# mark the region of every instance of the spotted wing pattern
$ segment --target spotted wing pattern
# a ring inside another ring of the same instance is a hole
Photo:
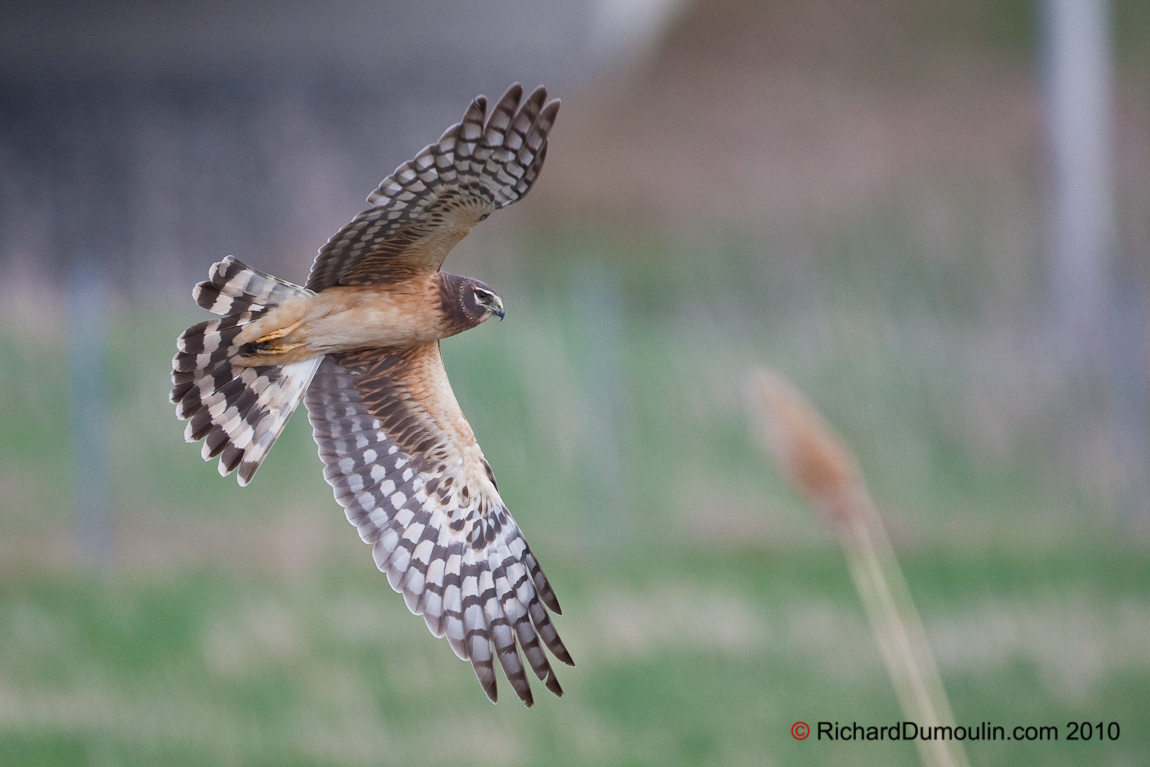
[[[520,650],[537,677],[556,695],[563,694],[543,647],[564,663],[573,663],[550,619],[548,609],[560,614],[559,604],[532,551],[500,498],[493,474],[457,404],[444,370],[437,342],[413,347],[368,350],[329,355],[321,366],[305,399],[328,483],[365,542],[372,544],[375,562],[413,613],[422,616],[433,635],[447,638],[457,657],[470,661],[490,701],[497,698],[494,662],[497,658],[516,693],[529,707],[533,701]]]
[[[487,115],[485,97],[475,99],[460,122],[448,128],[437,142],[424,148],[411,160],[400,165],[367,199],[372,207],[357,216],[330,239],[319,251],[306,286],[316,291],[335,285],[358,285],[393,282],[413,273],[437,271],[451,248],[484,216],[521,198],[532,186],[546,157],[547,137],[561,103],[556,99],[546,103],[546,89],[540,86],[521,102],[522,88],[514,83]]]

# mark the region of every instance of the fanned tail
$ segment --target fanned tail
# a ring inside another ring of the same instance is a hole
[[[178,352],[173,359],[171,402],[175,404],[178,418],[189,421],[184,434],[188,443],[204,439],[202,454],[205,461],[220,455],[219,470],[224,477],[238,467],[238,484],[246,486],[299,405],[323,357],[282,366],[240,367],[231,362],[241,351],[235,339],[245,325],[259,318],[264,312],[290,298],[312,294],[308,290],[253,269],[230,256],[210,267],[208,281],[196,285],[192,296],[203,307],[223,317],[192,325],[177,340]]]

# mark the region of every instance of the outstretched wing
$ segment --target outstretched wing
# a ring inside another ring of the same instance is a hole
[[[413,347],[367,350],[329,355],[322,364],[305,399],[328,483],[365,542],[372,544],[375,562],[414,614],[422,615],[433,635],[447,638],[458,657],[471,662],[489,700],[496,701],[495,657],[520,698],[530,707],[532,696],[519,649],[539,679],[556,695],[563,694],[542,645],[564,663],[573,664],[546,611],[560,612],[558,601],[523,536],[501,500],[492,473],[450,388],[437,342]]]
[[[474,100],[460,122],[447,129],[437,143],[427,146],[411,160],[399,166],[367,199],[373,206],[356,217],[322,246],[314,263],[306,288],[316,291],[335,285],[359,285],[391,282],[411,274],[437,271],[451,248],[481,219],[525,195],[536,179],[546,154],[547,138],[561,102],[555,99],[545,104],[546,88],[538,87],[520,104],[522,88],[514,83],[487,116],[484,96]]]

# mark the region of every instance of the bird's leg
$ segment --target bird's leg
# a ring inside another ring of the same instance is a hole
[[[303,318],[288,326],[279,328],[262,336],[251,343],[253,350],[261,354],[265,353],[276,354],[285,353],[302,346],[302,343],[272,343],[278,339],[286,337],[303,323]]]

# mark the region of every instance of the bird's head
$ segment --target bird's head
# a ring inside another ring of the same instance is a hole
[[[505,317],[505,311],[503,301],[490,287],[476,280],[471,287],[470,295],[464,300],[474,302],[475,311],[483,312],[478,322],[482,322],[494,314],[501,320]]]
[[[443,310],[460,330],[474,327],[488,319],[493,315],[503,319],[505,313],[503,301],[491,287],[476,279],[441,273],[444,301]]]

